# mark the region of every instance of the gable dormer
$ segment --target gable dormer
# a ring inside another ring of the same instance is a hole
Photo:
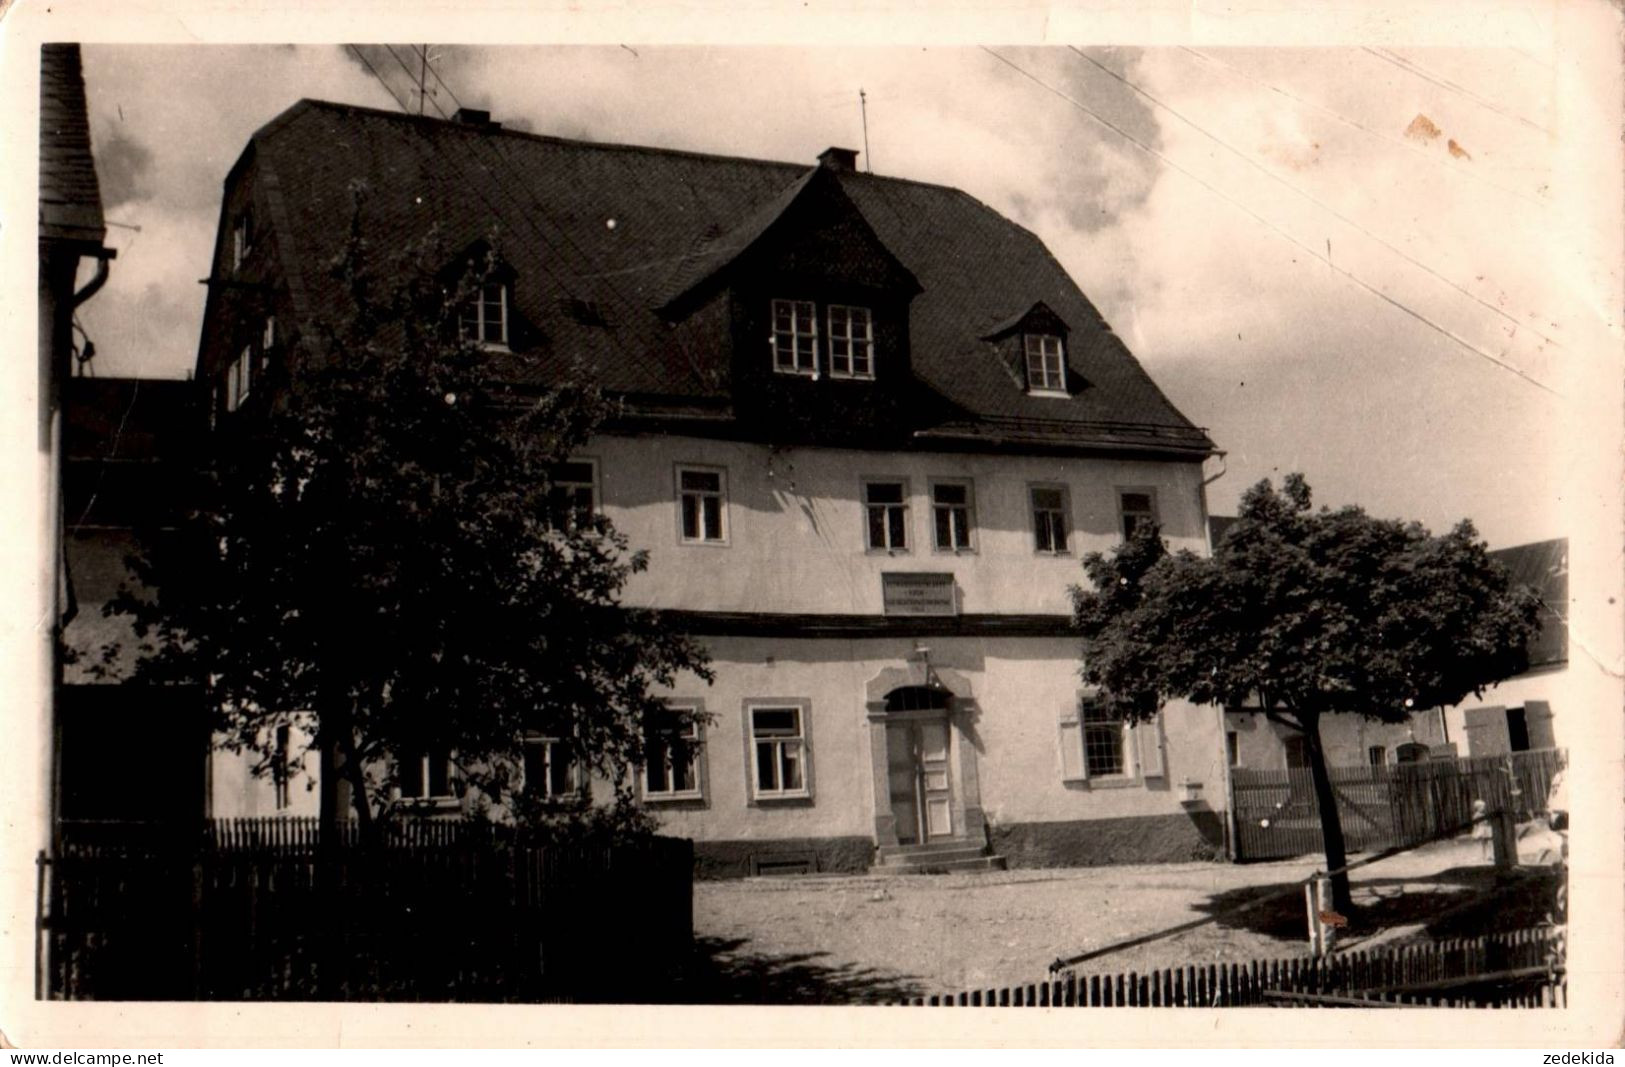
[[[709,315],[727,324],[733,405],[740,417],[799,439],[842,440],[900,428],[897,416],[913,380],[908,326],[910,301],[922,290],[913,274],[880,239],[841,184],[855,173],[855,151],[829,148],[812,169],[730,229],[710,237],[691,258],[662,311],[675,322]]]
[[[992,345],[1018,387],[1031,396],[1065,398],[1074,395],[1082,385],[1080,377],[1071,370],[1068,347],[1069,325],[1043,301],[1037,301],[1026,310],[996,324],[982,339]]]

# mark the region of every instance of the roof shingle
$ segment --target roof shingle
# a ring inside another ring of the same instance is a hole
[[[97,176],[93,160],[79,45],[75,44],[44,44],[41,49],[39,225],[41,238],[81,242],[99,246],[106,235]]]
[[[711,275],[775,220],[803,187],[813,166],[632,146],[590,143],[306,100],[258,131],[250,146],[260,172],[275,175],[297,246],[316,262],[324,261],[349,223],[351,181],[364,178],[373,191],[367,210],[370,229],[402,238],[439,226],[448,247],[461,248],[496,230],[505,259],[515,270],[513,304],[541,334],[539,373],[548,376],[579,360],[592,367],[607,389],[647,397],[720,398],[728,369],[684,349],[659,311],[675,295]],[[1174,408],[1036,236],[959,190],[895,178],[843,171],[834,177],[883,245],[919,282],[910,317],[913,372],[957,414],[954,423],[921,428],[928,434],[1199,456],[1214,450],[1211,440]],[[982,338],[995,326],[1040,302],[1069,325],[1069,364],[1082,389],[1065,399],[1028,396]],[[572,311],[584,302],[602,310],[601,323]],[[327,292],[312,311],[333,311],[337,293]]]

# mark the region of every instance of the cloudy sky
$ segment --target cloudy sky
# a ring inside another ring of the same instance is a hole
[[[428,53],[441,79],[425,108],[484,107],[507,126],[563,136],[810,162],[826,145],[865,146],[858,90],[868,95],[868,162],[875,172],[958,186],[1040,234],[1179,407],[1227,450],[1227,471],[1209,490],[1214,513],[1231,513],[1241,491],[1260,478],[1302,469],[1324,504],[1359,503],[1378,514],[1418,518],[1438,530],[1470,516],[1493,546],[1569,534],[1575,435],[1563,432],[1582,368],[1608,336],[1569,262],[1577,225],[1564,127],[1561,58],[1536,46],[1487,50],[1408,48],[1041,48],[435,47]],[[388,88],[349,51],[332,47],[85,46],[94,143],[117,261],[107,288],[80,313],[98,348],[98,373],[184,376],[193,365],[222,180],[252,131],[303,96],[382,107],[417,106],[413,45],[361,49]]]

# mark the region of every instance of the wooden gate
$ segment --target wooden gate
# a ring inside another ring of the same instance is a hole
[[[1483,800],[1488,812],[1509,811],[1522,821],[1543,813],[1553,776],[1567,763],[1564,750],[1548,749],[1477,758],[1437,760],[1412,764],[1328,768],[1350,852],[1419,844],[1465,832],[1473,822],[1475,801]],[[1306,768],[1262,771],[1236,767],[1232,773],[1236,833],[1232,850],[1236,860],[1278,859],[1321,852],[1324,844],[1311,772]]]

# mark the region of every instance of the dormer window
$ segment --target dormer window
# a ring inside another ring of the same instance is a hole
[[[1057,396],[1067,396],[1064,351],[1061,337],[1049,334],[1028,334],[1024,336],[1028,392],[1034,395]]]
[[[774,299],[772,303],[773,330],[772,339],[774,370],[779,373],[815,375],[817,371],[817,319],[814,302]]]
[[[830,376],[834,378],[874,379],[874,346],[871,314],[867,308],[843,305],[829,305]]]
[[[476,295],[462,308],[459,321],[460,337],[488,347],[508,347],[507,285],[497,283],[490,283],[480,287]]]

